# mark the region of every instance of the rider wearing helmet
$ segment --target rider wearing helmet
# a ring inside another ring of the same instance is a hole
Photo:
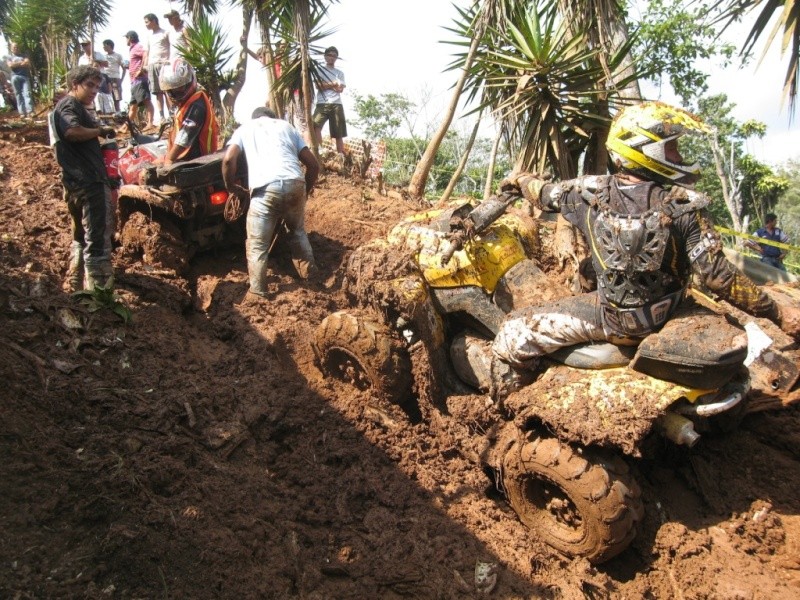
[[[622,109],[611,125],[607,145],[617,173],[604,176],[589,176],[554,184],[527,173],[511,176],[500,185],[506,189],[517,187],[535,208],[560,213],[586,237],[597,279],[597,290],[509,313],[492,345],[493,358],[524,371],[535,368],[540,357],[561,348],[589,341],[608,341],[634,344],[664,325],[681,305],[693,275],[709,290],[754,316],[770,318],[793,337],[800,334],[797,308],[778,306],[764,292],[725,259],[719,237],[706,210],[710,198],[686,186],[698,180],[699,165],[685,163],[677,145],[682,135],[708,133],[711,129],[688,111],[658,102],[647,102]]]
[[[168,151],[163,161],[166,166],[174,162],[190,160],[216,151],[218,147],[218,127],[214,111],[207,94],[197,83],[194,70],[181,56],[173,59],[162,67],[159,77],[160,88],[167,94],[176,110],[173,127],[170,133]]]

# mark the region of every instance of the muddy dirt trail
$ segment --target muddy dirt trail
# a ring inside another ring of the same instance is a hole
[[[369,397],[322,377],[309,346],[315,328],[329,312],[345,307],[340,268],[351,249],[376,236],[417,206],[330,174],[311,198],[307,225],[324,280],[311,286],[296,279],[284,247],[276,245],[269,301],[247,298],[246,266],[241,246],[195,257],[189,279],[176,278],[115,258],[118,294],[134,315],[129,326],[108,310],[95,311],[62,292],[69,241],[69,222],[44,125],[22,130],[5,123],[0,134],[0,598],[469,598],[482,596],[475,579],[476,564],[493,563],[496,581],[489,598],[674,598],[745,599],[800,598],[800,416],[795,409],[752,416],[736,434],[705,438],[690,452],[664,451],[660,459],[632,464],[642,485],[647,516],[639,535],[628,551],[598,567],[560,556],[538,542],[515,517],[486,474],[467,457],[469,427],[435,418],[410,422]]]

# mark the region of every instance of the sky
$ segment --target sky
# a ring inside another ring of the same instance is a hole
[[[355,116],[353,105],[354,93],[379,95],[392,92],[402,93],[415,102],[420,110],[416,131],[423,132],[426,124],[438,125],[443,110],[450,98],[450,89],[457,77],[456,72],[445,72],[455,48],[440,41],[454,39],[446,29],[457,15],[452,0],[341,0],[330,8],[329,28],[336,29],[321,45],[336,45],[340,56],[336,66],[344,71],[347,85],[343,98],[351,136],[359,133],[351,124]],[[726,93],[737,106],[733,115],[741,121],[755,119],[767,123],[767,136],[762,140],[750,140],[746,149],[760,160],[774,166],[791,158],[800,158],[800,118],[795,118],[790,126],[787,106],[780,107],[786,61],[779,56],[776,44],[757,70],[754,63],[740,70],[737,65],[712,71],[709,93]],[[146,32],[142,17],[151,11],[159,17],[162,27],[168,28],[169,24],[162,16],[173,8],[181,12],[180,2],[143,0],[138,2],[118,1],[111,15],[110,25],[97,33],[96,48],[104,38],[114,39],[117,52],[128,58],[124,33],[133,28],[144,39]],[[236,105],[235,115],[238,121],[246,120],[255,107],[263,104],[267,94],[266,78],[259,63],[249,57],[246,85]],[[241,30],[240,11],[227,8],[218,18],[232,46],[238,47]],[[649,98],[675,102],[669,91],[649,86],[645,91]],[[742,26],[732,32],[732,38],[737,45],[745,38],[749,27]],[[252,27],[249,45],[254,50],[258,47],[257,28]],[[457,119],[453,125],[467,132],[472,123]],[[482,134],[491,137],[493,132],[482,130]]]

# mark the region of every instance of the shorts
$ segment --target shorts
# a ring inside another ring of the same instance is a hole
[[[141,106],[149,100],[151,96],[148,79],[140,79],[133,82],[131,88],[131,98],[130,103],[134,105]]]
[[[148,65],[147,70],[150,83],[150,87],[151,93],[156,94],[162,93],[159,83],[159,77],[161,70],[163,66],[163,63],[156,63],[158,64]]]
[[[111,94],[115,102],[119,102],[122,98],[122,94],[121,81],[119,78],[110,78],[109,80],[110,82]]]
[[[341,104],[317,104],[313,117],[313,121],[316,127],[320,128],[324,125],[326,121],[329,121],[330,136],[335,139],[347,137],[347,131],[343,105]]]

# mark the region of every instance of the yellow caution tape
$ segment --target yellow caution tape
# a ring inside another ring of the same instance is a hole
[[[800,251],[800,247],[766,239],[758,236],[736,231],[720,226],[715,226],[715,229],[720,232],[725,234],[743,238],[743,239],[752,240],[760,244],[764,244],[769,245],[789,251]]]

